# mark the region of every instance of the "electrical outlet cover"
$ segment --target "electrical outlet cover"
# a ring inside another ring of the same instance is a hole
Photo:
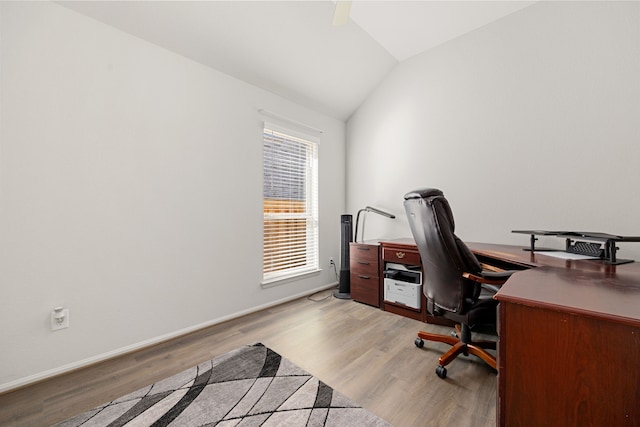
[[[67,328],[70,326],[69,319],[69,309],[63,309],[62,312],[63,316],[64,316],[62,321],[63,322],[59,323],[58,322],[55,316],[56,316],[56,312],[54,311],[51,312],[51,331],[55,331]]]

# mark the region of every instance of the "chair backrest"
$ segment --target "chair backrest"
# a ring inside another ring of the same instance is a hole
[[[480,285],[461,276],[465,272],[476,274],[482,271],[482,267],[471,251],[455,234],[455,227],[453,215],[448,202],[441,191],[436,189],[420,189],[406,194],[404,204],[411,230],[416,244],[419,250],[423,266],[423,290],[428,302],[428,310],[433,314],[440,314],[439,309],[460,314],[465,314],[469,307],[477,300],[481,289]]]

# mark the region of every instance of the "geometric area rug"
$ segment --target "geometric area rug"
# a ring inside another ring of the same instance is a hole
[[[297,426],[390,426],[385,421],[350,400],[277,353],[262,344],[258,343],[237,349],[62,422],[56,427],[151,426],[210,427]]]

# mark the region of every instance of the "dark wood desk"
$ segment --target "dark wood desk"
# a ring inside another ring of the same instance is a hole
[[[495,296],[499,300],[498,391],[497,419],[500,426],[640,426],[640,263],[608,265],[598,260],[566,261],[538,253],[527,253],[508,246],[470,244],[472,250],[481,256],[502,258],[534,267],[514,274]]]
[[[402,264],[410,266],[422,266],[420,255],[413,239],[407,238],[402,238],[398,239],[381,241],[376,243],[379,247],[379,303],[377,307],[389,312],[429,323],[450,326],[455,326],[454,322],[444,318],[432,316],[426,312],[426,298],[422,294],[420,308],[414,308],[401,304],[385,300],[384,297],[384,270],[387,263],[391,263]]]
[[[529,253],[517,246],[471,243],[470,247],[481,262],[507,269],[523,269],[512,276],[495,296],[499,301],[498,390],[497,425],[504,426],[640,426],[640,263],[608,265],[598,260],[563,260],[546,255],[542,252]],[[409,247],[411,239],[402,239]]]

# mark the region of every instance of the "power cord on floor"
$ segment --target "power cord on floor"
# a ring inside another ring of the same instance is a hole
[[[308,296],[307,299],[314,302],[321,302],[326,300],[332,296],[333,290],[337,290],[339,286],[340,285],[335,285],[337,286],[324,290],[320,291]],[[335,262],[334,262],[331,258],[330,263],[333,267],[335,276],[338,283],[340,282],[339,274],[338,274]],[[329,294],[321,298],[317,299],[314,298],[316,295],[329,291]]]
[[[334,289],[337,289],[337,286],[331,288],[320,291],[308,296],[307,299],[314,302],[321,302],[326,300],[331,297]],[[315,299],[314,296],[328,291],[330,293],[321,298]]]

